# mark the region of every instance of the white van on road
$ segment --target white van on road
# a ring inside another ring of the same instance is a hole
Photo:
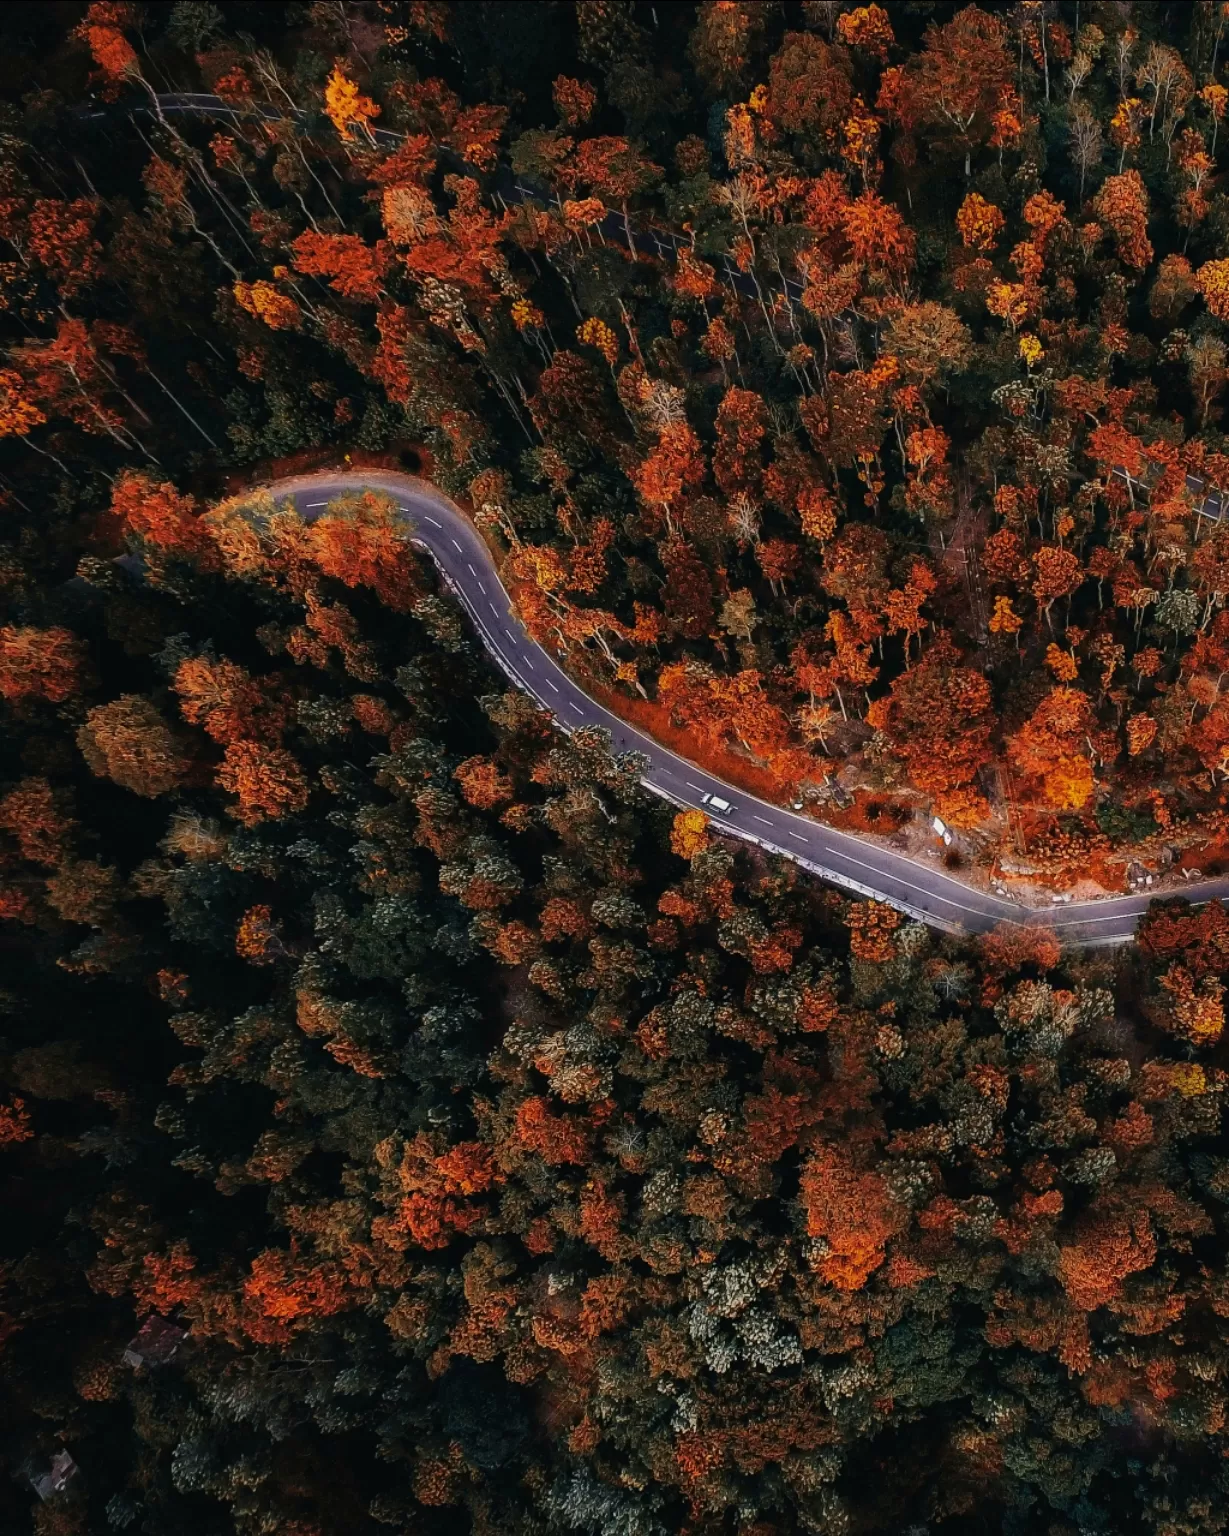
[[[733,812],[734,808],[731,802],[711,792],[706,792],[701,795],[701,803],[707,808],[719,814],[728,816]]]

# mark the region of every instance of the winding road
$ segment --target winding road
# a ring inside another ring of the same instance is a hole
[[[1154,893],[1097,899],[1041,911],[975,888],[934,866],[764,801],[705,772],[594,701],[525,630],[500,579],[485,542],[465,514],[436,488],[413,476],[387,471],[324,472],[276,481],[269,488],[278,500],[291,499],[305,521],[317,519],[336,496],[372,488],[390,494],[401,513],[409,540],[428,554],[467,612],[480,639],[509,679],[548,711],[564,731],[598,725],[609,732],[614,753],[638,752],[647,760],[641,779],[646,788],[679,807],[705,809],[714,828],[791,860],[823,880],[890,905],[931,926],[955,933],[983,933],[1003,922],[1049,925],[1065,940],[1089,947],[1129,941]],[[1195,901],[1229,896],[1229,878],[1194,882],[1173,892]],[[732,804],[728,814],[718,814],[702,800],[713,793]]]
[[[642,733],[590,698],[522,628],[482,538],[464,514],[435,488],[418,478],[389,471],[315,474],[279,481],[269,487],[280,500],[289,496],[307,521],[319,516],[331,499],[345,492],[373,488],[390,493],[401,512],[409,539],[428,553],[468,613],[482,641],[509,679],[549,711],[564,731],[595,724],[609,731],[614,752],[638,751],[648,760],[641,780],[650,791],[679,806],[705,809],[716,828],[792,860],[818,877],[850,891],[885,902],[931,926],[955,933],[987,932],[1001,922],[1049,925],[1065,940],[1090,947],[1130,941],[1154,893],[1105,898],[1040,910],[976,889],[924,860],[917,860],[771,804],[719,780]],[[276,119],[287,114],[252,102],[239,108],[210,93],[159,94],[147,111],[234,120],[252,116]],[[597,227],[603,238],[652,252],[660,258],[676,253],[684,238],[665,228],[637,225],[636,232],[622,215],[610,211]],[[1196,902],[1229,896],[1229,878],[1191,882],[1173,892]],[[548,191],[508,175],[498,194],[506,203],[553,198]],[[739,291],[754,293],[754,280],[725,257],[718,258],[723,278]],[[1199,508],[1199,515],[1217,521],[1226,513],[1219,492],[1210,491]],[[394,147],[403,140],[396,131],[375,128],[373,142]],[[718,814],[703,801],[714,793],[730,803],[729,813]],[[1113,473],[1146,496],[1148,485],[1117,468]],[[797,302],[802,285],[782,277],[787,298]],[[83,114],[86,121],[102,121],[107,113],[100,109]],[[1188,476],[1188,489],[1197,496],[1204,484]]]

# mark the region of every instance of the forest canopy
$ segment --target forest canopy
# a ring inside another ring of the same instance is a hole
[[[0,7],[0,1179],[0,1449],[5,1530],[234,1536],[605,1536],[1031,1532],[1217,1536],[1229,1526],[1224,1000],[1229,912],[1156,901],[1129,948],[1073,949],[1039,926],[953,936],[832,888],[645,791],[642,761],[591,726],[568,733],[494,667],[466,613],[377,488],[330,496],[314,521],[268,487],[281,477],[340,467],[422,474],[474,519],[528,629],[589,692],[720,776],[870,835],[940,817],[983,870],[1061,885],[1229,856],[1229,533],[1218,498],[1229,491],[1229,199],[1218,180],[1229,6],[1044,1],[851,5],[835,0],[367,0],[291,4],[97,3]]]

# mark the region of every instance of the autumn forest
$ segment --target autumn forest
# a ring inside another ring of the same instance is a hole
[[[1229,1528],[1229,1153],[1222,1138],[1229,907],[1182,898],[1186,878],[1229,871],[1229,184],[1229,5],[1216,0],[899,0],[317,0],[313,3],[12,0],[0,10],[0,1530],[63,1536],[1222,1536]],[[339,470],[429,481],[478,532],[526,630],[594,700],[734,788],[1027,903],[1155,893],[1131,944],[1079,947],[1043,923],[958,934],[835,886],[645,789],[644,761],[589,724],[568,732],[498,667],[463,604],[375,486],[329,496],[313,521],[271,483]]]

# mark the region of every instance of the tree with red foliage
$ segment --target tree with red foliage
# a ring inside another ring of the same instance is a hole
[[[758,449],[767,429],[767,416],[763,399],[756,392],[731,387],[725,394],[718,408],[716,419],[717,443],[713,457],[713,475],[720,489],[728,496],[740,494],[759,495],[761,470]]]
[[[63,860],[76,822],[64,809],[65,795],[57,792],[46,778],[32,777],[22,780],[0,799],[0,825],[16,840],[22,859],[53,868]]]
[[[481,755],[476,755],[467,759],[456,768],[453,775],[460,785],[462,794],[468,804],[483,810],[490,810],[512,799],[514,792],[512,782],[493,760]]]
[[[628,246],[636,252],[628,206],[630,201],[656,185],[662,177],[662,168],[647,158],[624,137],[602,136],[582,141],[578,146],[567,176],[571,184],[589,188],[592,194],[621,207]]]
[[[685,421],[670,421],[661,428],[656,445],[632,472],[633,483],[646,504],[664,511],[670,531],[676,531],[680,513],[691,495],[702,485],[705,473],[705,463],[698,436]]]
[[[789,32],[773,57],[769,68],[767,114],[786,132],[795,136],[802,154],[809,160],[836,147],[842,125],[848,116],[853,97],[849,59],[811,33]]]
[[[691,544],[680,536],[666,541],[661,550],[662,562],[668,575],[662,594],[663,608],[668,621],[683,638],[695,640],[707,635],[712,628],[714,616],[713,589],[708,569]]]
[[[585,1164],[590,1156],[590,1135],[576,1116],[555,1114],[544,1097],[527,1097],[517,1109],[514,1133],[516,1144],[528,1152],[538,1154],[548,1165]]]
[[[56,284],[62,299],[68,303],[98,279],[101,269],[102,246],[94,232],[101,208],[97,200],[81,198],[67,203],[58,199],[42,199],[36,202],[30,212],[27,230],[27,248],[29,255],[41,263]]]
[[[327,278],[332,288],[344,298],[369,303],[380,303],[384,295],[384,280],[391,264],[391,250],[387,241],[378,241],[371,247],[357,236],[349,234],[328,235],[308,230],[296,237],[291,247],[293,263],[296,270],[309,276]]]
[[[970,5],[959,10],[948,23],[928,26],[921,53],[912,56],[907,67],[919,123],[931,129],[937,143],[963,158],[966,179],[970,176],[973,152],[988,140],[994,128],[994,118],[1003,100],[1011,95],[1016,68],[1008,45],[1007,25],[1000,17]]]
[[[911,781],[929,794],[940,797],[972,784],[980,768],[990,760],[993,717],[989,684],[980,672],[962,665],[950,643],[938,642],[922,663],[896,678],[887,699],[877,700],[867,718],[886,733],[894,749],[907,764]]]

